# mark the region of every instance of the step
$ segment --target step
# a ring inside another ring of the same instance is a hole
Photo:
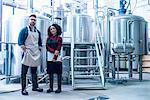
[[[74,68],[96,68],[100,66],[97,65],[75,65]]]
[[[142,68],[142,72],[146,72],[150,73],[150,68]]]
[[[142,62],[142,66],[149,65],[150,65],[150,62],[146,61],[147,62]]]
[[[74,49],[74,51],[96,51],[96,49]]]
[[[74,45],[95,45],[95,43],[87,42],[75,42]]]
[[[104,88],[101,83],[95,83],[91,84],[74,84],[74,89],[104,89]]]
[[[143,55],[142,60],[143,61],[150,61],[150,55]]]
[[[142,62],[150,62],[150,59],[142,59]]]
[[[74,78],[89,78],[100,77],[102,75],[74,75]]]
[[[76,59],[97,59],[97,57],[73,57]]]
[[[142,68],[150,68],[150,65],[142,65]]]
[[[74,71],[74,75],[91,75],[95,74],[93,75],[97,74],[96,75],[100,73],[101,72],[85,72],[81,71],[83,72],[79,71]]]

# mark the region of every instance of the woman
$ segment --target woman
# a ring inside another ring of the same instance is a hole
[[[62,45],[62,37],[60,37],[61,33],[62,33],[61,28],[58,24],[51,24],[53,25],[49,26],[48,31],[48,35],[46,43],[46,48],[48,52],[47,55],[47,72],[49,75],[50,84],[50,88],[47,91],[47,93],[53,92],[53,74],[57,73],[55,74],[57,74],[57,79],[58,89],[54,92],[56,93],[60,93],[61,91],[61,86],[62,70],[62,64],[60,56],[59,56]]]

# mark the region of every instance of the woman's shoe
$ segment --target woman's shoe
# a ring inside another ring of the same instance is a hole
[[[54,92],[56,93],[60,93],[61,91],[61,89],[58,89]]]
[[[53,92],[53,88],[52,90],[51,88],[47,90],[47,93],[49,93]]]
[[[22,90],[24,91],[21,91],[22,95],[28,95],[28,92],[26,90]]]

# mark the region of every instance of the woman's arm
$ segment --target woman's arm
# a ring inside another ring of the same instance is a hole
[[[57,45],[58,45],[56,50],[60,51],[62,46],[62,37],[58,37]]]
[[[46,41],[46,47],[47,51],[51,52],[52,53],[56,52],[54,51],[56,50],[52,48],[48,45],[49,43],[49,38],[50,40],[49,36]]]

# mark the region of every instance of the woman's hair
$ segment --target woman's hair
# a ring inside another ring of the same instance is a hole
[[[53,25],[49,26],[47,31],[48,35],[48,36],[52,36],[51,32],[50,31],[50,27],[53,26],[56,28],[57,32],[57,36],[61,35],[62,31],[60,26],[57,24],[51,24]]]

